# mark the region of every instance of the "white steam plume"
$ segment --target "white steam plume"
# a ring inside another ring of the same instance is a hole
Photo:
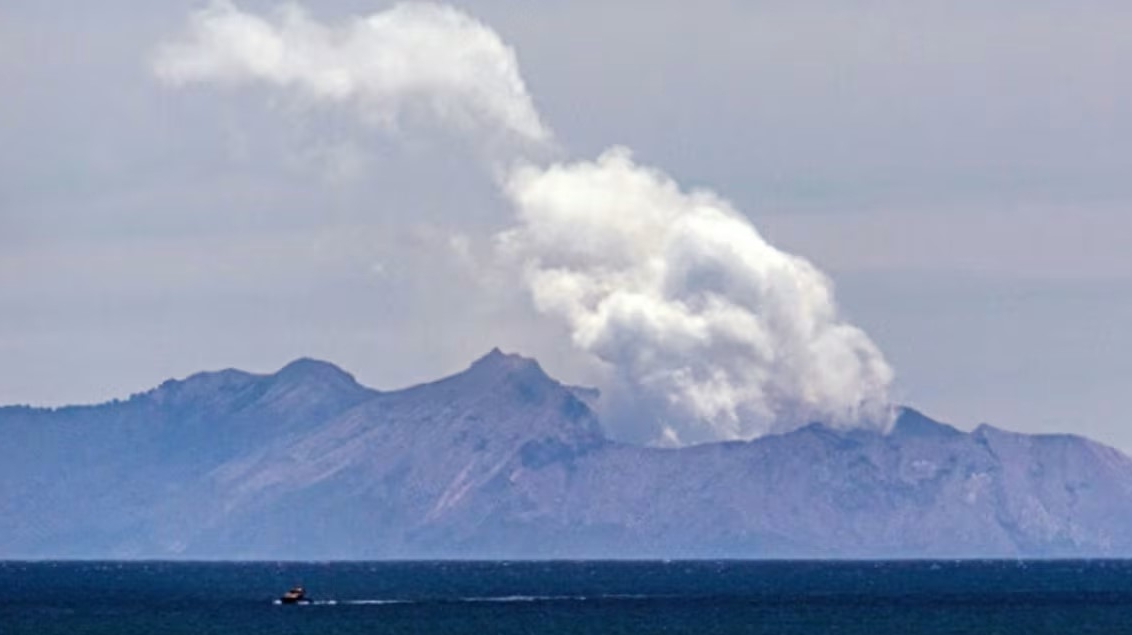
[[[838,319],[830,281],[807,261],[774,248],[726,201],[707,191],[684,192],[665,173],[635,164],[626,148],[613,148],[592,161],[516,169],[505,187],[519,214],[520,226],[500,236],[504,250],[524,260],[526,278],[539,310],[567,321],[576,346],[609,363],[667,428],[685,442],[719,438],[749,438],[768,431],[819,420],[834,425],[885,424],[886,389],[893,375],[879,350],[861,330]]]
[[[330,27],[313,20],[296,4],[283,5],[274,21],[244,12],[227,0],[214,0],[210,6],[194,14],[185,39],[162,46],[154,63],[157,76],[173,84],[214,81],[236,84],[257,81],[288,89],[319,101],[353,104],[366,122],[393,128],[407,111],[426,112],[445,124],[462,130],[492,134],[503,132],[525,141],[544,142],[552,135],[542,123],[519,74],[515,54],[490,28],[452,7],[427,3],[399,4],[385,11]]]
[[[837,426],[885,426],[888,422],[887,390],[893,375],[882,354],[863,331],[839,319],[830,281],[806,260],[774,248],[725,200],[708,191],[684,191],[665,173],[636,164],[627,149],[613,148],[594,160],[543,166],[526,161],[501,169],[501,185],[519,215],[517,226],[499,236],[500,251],[520,264],[538,310],[567,324],[575,347],[608,364],[643,413],[655,424],[654,437],[667,444],[752,437],[818,420]],[[290,4],[272,21],[245,13],[223,0],[194,16],[187,38],[162,48],[155,69],[167,81],[263,82],[321,100],[354,105],[365,120],[393,126],[400,117],[422,110],[446,125],[487,137],[503,134],[536,144],[550,140],[518,71],[514,54],[492,30],[456,9],[432,4],[406,4],[335,27],[321,25]]]

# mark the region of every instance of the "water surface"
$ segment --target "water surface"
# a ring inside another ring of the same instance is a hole
[[[822,634],[1001,634],[1132,633],[1132,561],[948,562],[436,562],[322,563],[0,562],[0,634],[135,634],[373,634],[396,633],[460,635],[569,633]],[[294,584],[303,584],[315,602],[308,606],[279,606],[272,601]]]

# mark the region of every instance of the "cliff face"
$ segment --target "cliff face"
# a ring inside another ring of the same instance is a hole
[[[966,434],[906,408],[890,434],[834,431],[819,424],[750,442],[716,443],[674,450],[636,447],[606,440],[584,394],[550,379],[533,360],[493,351],[460,375],[397,392],[373,392],[330,364],[302,359],[269,376],[228,370],[172,381],[123,402],[52,410],[1,408],[0,418],[0,557],[273,558],[947,557],[1132,556],[1132,459],[1081,437],[1016,435],[987,426]]]

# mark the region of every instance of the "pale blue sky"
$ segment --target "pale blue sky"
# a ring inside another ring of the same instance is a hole
[[[577,3],[532,3],[515,0],[456,3],[492,26],[516,49],[525,80],[545,118],[575,155],[592,156],[614,142],[632,146],[642,161],[661,166],[684,184],[709,187],[732,199],[772,242],[817,262],[836,282],[842,308],[877,341],[896,369],[896,398],[966,428],[983,421],[1018,430],[1080,432],[1132,451],[1122,389],[1132,384],[1132,84],[1124,78],[1132,60],[1132,5],[1115,2],[835,2]],[[257,90],[170,90],[153,79],[148,63],[159,41],[177,33],[196,3],[113,0],[73,5],[15,0],[0,5],[0,403],[58,404],[115,398],[200,369],[233,366],[266,372],[304,354],[334,361],[376,388],[400,386],[457,370],[494,345],[539,357],[554,375],[583,382],[587,373],[555,325],[537,319],[518,284],[473,275],[466,262],[486,255],[488,238],[511,218],[486,173],[449,137],[390,138],[330,112],[307,112]],[[320,2],[311,12],[325,19],[383,8],[386,2]]]

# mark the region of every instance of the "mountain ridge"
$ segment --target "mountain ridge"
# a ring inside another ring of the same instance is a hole
[[[129,399],[75,409],[0,408],[0,479],[0,557],[277,558],[654,557],[984,557],[1132,555],[1132,460],[1114,449],[1075,435],[1026,435],[984,426],[965,432],[904,407],[887,435],[867,430],[838,430],[819,424],[752,440],[710,443],[675,449],[643,447],[607,438],[585,390],[552,380],[535,360],[493,349],[463,371],[435,381],[395,391],[373,391],[333,364],[302,358],[266,376],[228,369],[169,381]]]

